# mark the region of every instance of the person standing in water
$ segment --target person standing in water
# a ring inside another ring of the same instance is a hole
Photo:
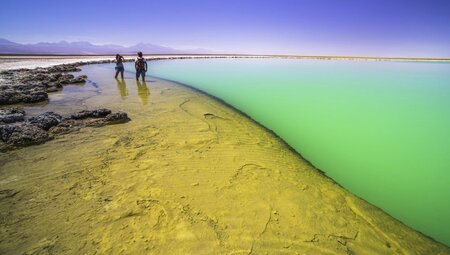
[[[139,80],[139,76],[143,77],[142,78],[142,81],[145,81],[145,74],[147,71],[147,63],[145,59],[143,56],[142,52],[138,52],[138,56],[135,61],[136,75],[136,80]]]
[[[124,57],[118,54],[116,54],[116,60],[115,58],[116,65],[115,69],[116,71],[115,78],[117,79],[119,73],[121,74],[121,78],[124,79],[124,68],[123,64],[124,60]]]

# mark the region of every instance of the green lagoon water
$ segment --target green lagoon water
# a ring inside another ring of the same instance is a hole
[[[438,62],[318,60],[285,59],[195,59],[189,60],[150,61],[150,75],[177,81],[189,85],[221,99],[250,116],[259,123],[272,130],[314,165],[347,189],[379,207],[406,224],[450,246],[450,63]]]

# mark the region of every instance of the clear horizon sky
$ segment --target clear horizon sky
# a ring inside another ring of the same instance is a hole
[[[72,1],[50,0],[2,0],[0,12],[0,38],[22,43],[70,41],[88,41],[95,44],[115,44],[129,46],[142,42],[162,45],[180,49],[197,48],[205,48],[221,53],[289,54],[304,55],[350,55],[408,57],[450,57],[450,0],[348,0],[344,1],[330,0],[228,0],[224,1],[202,0],[127,1],[109,0],[82,0]]]

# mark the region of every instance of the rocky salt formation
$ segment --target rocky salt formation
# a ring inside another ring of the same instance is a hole
[[[32,103],[44,101],[48,100],[48,93],[60,90],[64,85],[73,84],[81,84],[85,83],[88,77],[85,75],[80,75],[75,77],[72,73],[82,71],[79,67],[83,65],[112,63],[114,60],[102,60],[98,61],[79,62],[68,64],[62,64],[44,68],[40,67],[33,69],[21,69],[5,70],[0,72],[0,105],[4,105],[20,103]],[[126,62],[132,61],[134,60],[126,60]]]
[[[123,123],[130,120],[125,112],[117,112],[113,113],[107,109],[86,110],[65,116],[52,112],[46,112],[34,117],[27,118],[24,110],[17,108],[5,108],[0,110],[0,151],[12,150],[18,148],[43,143],[54,138],[56,135],[63,134],[78,130],[84,127],[99,127],[111,124]],[[112,63],[111,59],[102,61],[80,62],[69,64],[63,64],[44,68],[8,70],[0,72],[0,105],[4,105],[22,103],[34,103],[48,100],[48,93],[60,90],[64,85],[73,84],[81,84],[86,82],[87,76],[85,75],[74,76],[72,73],[81,71],[80,66],[88,64],[95,64]]]
[[[64,85],[73,84],[81,84],[85,83],[88,77],[85,75],[80,75],[75,77],[72,73],[81,71],[80,66],[91,64],[104,64],[114,62],[111,60],[104,60],[100,61],[80,62],[69,64],[65,64],[57,65],[45,68],[25,69],[4,70],[0,72],[0,105],[4,105],[20,103],[32,103],[44,101],[48,99],[48,93],[60,90]]]
[[[47,68],[25,69],[10,70],[0,72],[0,105],[14,104],[23,102],[24,103],[33,103],[48,100],[48,92],[53,92],[59,90],[63,85],[71,84],[84,83],[88,77],[84,75],[76,77],[68,72],[77,72],[82,70],[78,68],[78,64],[64,64]]]
[[[111,110],[102,108],[94,110],[86,110],[65,116],[52,112],[46,112],[30,118],[26,118],[26,114],[23,110],[16,108],[7,108],[5,109],[0,109],[0,151],[4,151],[16,149],[22,147],[43,143],[54,138],[56,135],[63,134],[79,130],[84,127],[101,127],[106,125],[124,123],[130,120],[125,112],[117,112],[113,113]]]
[[[17,108],[7,108],[5,109],[0,109],[0,125],[5,124],[17,122],[25,120],[24,119],[25,113],[26,112],[22,110]]]

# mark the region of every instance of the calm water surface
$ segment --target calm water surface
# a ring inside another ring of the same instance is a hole
[[[198,60],[151,61],[149,74],[187,84],[224,100],[275,132],[313,164],[346,188],[384,210],[405,223],[446,244],[450,243],[450,63],[352,61],[265,59],[204,59]],[[127,69],[132,70],[132,66],[128,64]]]

